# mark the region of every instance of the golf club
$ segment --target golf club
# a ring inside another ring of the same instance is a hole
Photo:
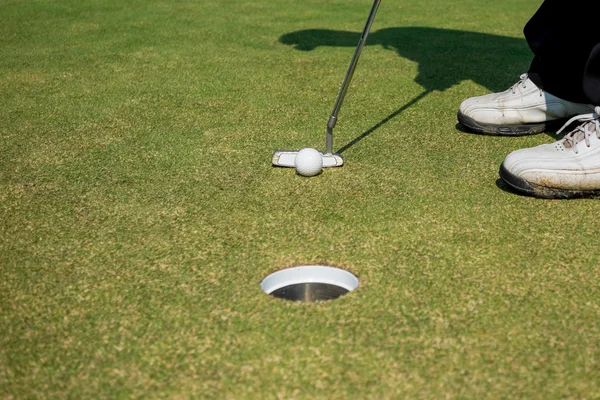
[[[337,167],[342,166],[344,162],[340,154],[333,154],[333,130],[337,122],[338,115],[357,64],[365,44],[379,6],[382,0],[375,0],[360,38],[344,80],[336,101],[335,105],[327,123],[326,144],[326,152],[323,156],[323,167]],[[271,161],[274,166],[285,167],[295,167],[295,161],[298,151],[275,150]]]

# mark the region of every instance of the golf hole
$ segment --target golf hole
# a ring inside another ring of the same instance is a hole
[[[332,300],[356,289],[359,284],[358,278],[352,274],[344,270],[333,267],[315,265],[313,266],[301,266],[284,269],[271,274],[264,279],[261,283],[261,288],[265,293],[278,298],[294,301],[311,303]]]

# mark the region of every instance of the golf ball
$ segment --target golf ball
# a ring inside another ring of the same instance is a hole
[[[312,148],[304,148],[297,153],[295,160],[295,165],[297,173],[303,176],[313,176],[318,174],[322,171],[323,165],[323,161],[322,154],[318,151]]]

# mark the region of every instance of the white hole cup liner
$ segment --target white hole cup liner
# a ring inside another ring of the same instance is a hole
[[[292,285],[307,283],[319,283],[337,286],[345,289],[350,292],[356,289],[359,284],[358,278],[349,272],[338,268],[326,266],[312,265],[314,266],[301,266],[284,269],[271,274],[264,279],[261,283],[261,288],[266,294],[270,294],[279,289]]]

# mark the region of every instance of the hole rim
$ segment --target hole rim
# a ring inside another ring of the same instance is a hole
[[[354,274],[342,268],[326,265],[299,265],[278,270],[266,276],[261,282],[260,286],[262,291],[268,295],[273,295],[273,292],[288,286],[310,283],[321,283],[336,286],[347,290],[347,294],[352,292],[358,288],[360,284],[359,278]]]

